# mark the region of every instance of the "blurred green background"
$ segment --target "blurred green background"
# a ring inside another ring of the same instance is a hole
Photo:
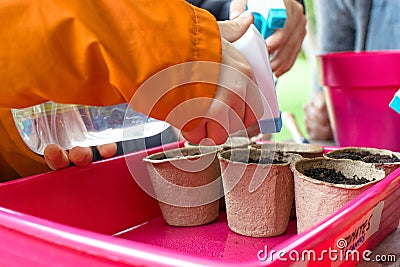
[[[313,70],[312,63],[314,59],[315,41],[315,21],[313,5],[312,4],[313,0],[305,0],[306,14],[308,22],[307,27],[307,35],[303,43],[303,49],[291,70],[280,77],[279,77],[276,89],[281,112],[288,111],[293,113],[299,125],[300,129],[305,136],[308,137],[305,129],[303,112],[302,107],[311,97],[313,78]],[[273,135],[272,140],[280,141],[289,140],[291,139],[291,135],[285,125],[283,125],[281,132]]]
[[[303,122],[304,120],[302,106],[309,100],[311,92],[312,74],[311,65],[304,56],[300,56],[291,70],[279,78],[276,89],[277,91],[278,101],[281,112],[288,111],[293,113],[303,134],[306,136],[306,130]],[[281,132],[273,135],[272,139],[278,141],[282,141],[291,139],[291,136],[285,125],[283,125]]]

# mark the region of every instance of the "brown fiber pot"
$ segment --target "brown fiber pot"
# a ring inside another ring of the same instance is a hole
[[[247,137],[239,136],[230,136],[232,137],[228,137],[227,141],[224,143],[215,147],[219,148],[221,151],[236,148],[245,148],[254,143]],[[219,203],[220,207],[221,212],[222,211],[226,210],[225,196],[222,196]],[[186,141],[184,144],[185,147],[197,147],[200,145],[189,143],[191,142]]]
[[[226,209],[228,225],[231,230],[242,235],[256,237],[270,237],[282,234],[287,229],[289,218],[294,196],[293,183],[293,175],[289,164],[300,156],[286,153],[261,152],[263,150],[247,148],[245,149],[235,149],[223,151],[218,154],[220,162],[226,205]],[[259,163],[268,159],[279,159],[286,161],[283,163],[277,164],[265,163]],[[249,159],[258,163],[249,163]]]
[[[223,195],[219,164],[217,156],[218,149],[215,147],[192,147],[171,150],[158,153],[148,156],[144,159],[154,188],[155,196],[159,203],[163,217],[167,224],[174,226],[195,226],[209,223],[217,219],[219,210],[219,198]]]
[[[311,158],[322,157],[324,149],[322,145],[315,144],[295,143],[291,142],[267,142],[269,143],[258,144],[254,144],[250,146],[252,147],[262,149],[266,149],[272,151],[280,151],[298,154],[305,158]],[[291,211],[290,218],[294,220],[297,218],[296,213],[295,204],[294,200]]]
[[[292,142],[267,142],[269,143],[257,144],[252,144],[251,147],[262,149],[265,149],[273,151],[280,151],[298,154],[305,158],[309,158],[322,157],[324,149],[323,146],[316,144],[294,143]],[[290,215],[290,219],[294,220],[297,218],[296,213],[295,204],[294,200],[292,207]]]
[[[226,142],[222,144],[217,146],[218,147],[223,150],[225,149],[238,148],[245,148],[250,145],[252,144],[252,142],[249,138],[245,137],[229,137]],[[185,142],[184,145],[186,147],[197,147],[200,145],[189,143],[191,142]]]
[[[363,152],[363,151],[371,153],[371,154],[387,156],[394,156],[400,159],[400,153],[387,150],[373,148],[359,147],[345,147],[347,148],[337,149],[339,150],[334,150],[324,155],[324,157],[329,158],[338,158],[340,154],[347,152],[353,151],[356,152]],[[368,162],[374,164],[378,167],[383,169],[387,175],[389,174],[399,167],[400,167],[400,161],[395,161],[397,162],[390,163],[386,163]]]
[[[265,149],[273,151],[279,151],[299,154],[300,155],[305,158],[309,158],[322,157],[324,149],[323,146],[316,144],[294,143],[288,142],[267,142],[269,143],[257,144],[252,144],[251,147],[259,149]]]
[[[319,158],[313,159],[303,159],[298,161],[292,166],[294,175],[295,191],[295,197],[297,217],[297,229],[299,234],[327,217],[331,214],[339,209],[347,203],[385,177],[384,171],[375,167],[373,164],[369,164],[358,161]],[[371,181],[365,184],[359,185],[352,185],[334,184],[317,180],[304,175],[304,172],[314,168],[324,168],[333,169],[340,172],[348,178],[363,177]]]

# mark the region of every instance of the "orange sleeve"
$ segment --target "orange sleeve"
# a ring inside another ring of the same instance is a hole
[[[195,7],[182,0],[155,1],[151,0],[92,0],[61,0],[57,1],[39,0],[2,0],[0,4],[0,19],[2,24],[7,26],[0,31],[0,95],[0,106],[20,108],[30,106],[50,100],[60,103],[71,103],[87,105],[111,105],[129,101],[143,82],[153,75],[166,68],[183,62],[202,61],[221,62],[221,42],[218,26],[214,18],[209,12]],[[172,109],[186,100],[198,97],[213,98],[216,89],[216,85],[195,83],[178,87],[163,95],[150,114],[159,119],[164,119]],[[148,104],[145,93],[137,107],[132,107],[141,112]],[[217,81],[219,75],[218,70],[212,70],[210,80]],[[194,75],[195,71],[188,71],[189,75]]]

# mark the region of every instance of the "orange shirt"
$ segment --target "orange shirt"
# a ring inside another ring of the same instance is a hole
[[[47,170],[42,158],[30,151],[19,137],[8,108],[17,108],[30,106],[51,100],[60,103],[71,103],[87,105],[111,105],[129,101],[141,84],[151,76],[166,68],[183,62],[198,61],[221,62],[221,44],[218,26],[213,16],[208,12],[190,5],[182,0],[155,1],[151,0],[120,1],[108,0],[67,0],[59,1],[37,0],[2,0],[0,4],[0,19],[3,25],[0,31],[0,117],[0,177],[9,179],[29,175]],[[191,84],[182,86],[163,96],[150,115],[163,120],[173,108],[186,100],[197,97],[213,98],[216,89],[216,85]],[[218,77],[217,71],[214,78]]]

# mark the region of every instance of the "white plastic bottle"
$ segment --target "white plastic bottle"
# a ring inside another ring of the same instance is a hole
[[[49,144],[54,143],[59,144],[62,148],[67,149],[77,146],[87,147],[127,140],[132,140],[141,139],[159,134],[170,127],[168,123],[148,117],[129,108],[128,104],[100,107],[60,104],[52,102],[49,102],[23,109],[13,109],[12,111],[15,123],[22,138],[28,147],[33,151],[39,154],[43,154],[44,148]]]
[[[271,66],[270,66],[268,53],[264,39],[254,25],[251,25],[245,34],[240,39],[233,43],[233,44],[243,55],[252,67],[256,81],[261,93],[264,109],[264,113],[259,122],[260,130],[261,134],[265,134],[279,132],[282,126],[281,114],[280,113]]]

